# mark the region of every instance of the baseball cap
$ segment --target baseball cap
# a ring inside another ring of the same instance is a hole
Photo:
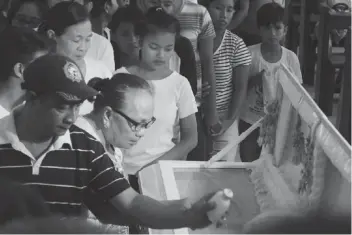
[[[74,102],[75,101],[83,101],[89,98],[96,96],[99,92],[87,85],[79,68],[72,60],[64,56],[53,54],[47,54],[37,59],[28,65],[23,74],[24,79],[24,83],[22,84],[22,88],[33,92],[37,95],[48,94],[56,94],[60,96],[65,100]]]

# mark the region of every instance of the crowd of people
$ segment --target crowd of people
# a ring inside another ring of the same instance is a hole
[[[302,83],[299,61],[295,53],[281,46],[287,30],[284,20],[284,7],[278,2],[270,1],[259,8],[256,19],[262,42],[251,46],[234,33],[248,13],[249,0],[130,0],[7,0],[2,2],[0,24],[0,122],[0,233],[121,233],[129,225],[131,233],[139,225],[150,228],[167,229],[187,227],[196,229],[208,226],[207,212],[215,207],[208,201],[215,193],[208,194],[191,204],[189,198],[173,201],[158,201],[139,193],[138,172],[162,160],[188,160],[205,161],[225,147],[230,141],[243,132],[264,115],[265,105],[275,99],[276,83],[275,75],[280,63],[284,63]],[[225,157],[227,161],[234,161],[238,155],[244,163],[259,159],[261,148],[257,143],[259,130],[254,132]],[[100,223],[120,226],[105,227]]]

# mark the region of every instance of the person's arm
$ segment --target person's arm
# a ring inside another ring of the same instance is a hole
[[[179,95],[177,102],[179,121],[180,129],[180,141],[170,150],[157,159],[142,168],[149,167],[147,166],[152,165],[161,160],[183,160],[187,156],[190,151],[196,147],[198,141],[197,124],[195,114],[197,111],[197,107],[196,102],[189,83],[185,78],[181,78],[184,79],[180,86],[179,91]]]
[[[195,114],[192,114],[188,116],[188,117],[180,119],[180,141],[174,147],[159,158],[145,166],[144,168],[150,165],[152,165],[161,160],[184,160],[184,159],[188,154],[188,153],[196,147],[198,142],[197,128],[197,124]]]
[[[251,54],[242,39],[238,37],[234,44],[234,49],[232,57],[232,67],[233,65],[232,79],[234,88],[234,92],[232,96],[232,99],[229,116],[230,120],[235,121],[239,116],[245,102],[246,97],[247,93],[248,85],[249,72],[252,59]]]
[[[160,229],[174,229],[186,227],[193,228],[203,228],[210,224],[210,222],[207,217],[206,212],[213,209],[214,205],[208,202],[212,195],[208,195],[195,204],[191,206],[189,201],[186,199],[171,201],[157,201],[147,196],[141,195],[136,192],[131,188],[129,188],[111,199],[110,202],[113,206],[119,209],[122,213],[135,218],[138,223],[149,228]]]
[[[249,8],[250,0],[239,0],[239,9],[235,11],[235,13],[232,19],[232,20],[228,26],[228,29],[231,30],[231,31],[236,29],[243,21],[246,17],[247,17]]]
[[[175,51],[180,58],[181,62],[180,69],[180,74],[187,78],[191,86],[194,95],[196,95],[197,91],[197,78],[196,63],[195,56],[192,44],[191,43],[187,38],[180,36],[176,41],[175,47]]]
[[[230,110],[229,117],[233,122],[238,118],[243,106],[247,93],[248,76],[249,72],[249,65],[240,65],[242,66],[238,66],[233,69],[233,84],[235,88],[235,90],[233,94],[232,99]]]
[[[186,227],[195,228],[202,228],[211,224],[207,216],[207,212],[215,208],[215,204],[208,201],[215,193],[208,194],[195,203],[191,205],[190,201],[186,199],[175,201],[158,201],[148,197],[139,194],[132,189],[126,179],[119,172],[115,170],[114,165],[101,144],[96,141],[96,146],[92,146],[94,153],[90,161],[89,168],[91,169],[89,177],[88,189],[93,190],[101,201],[108,201],[115,207],[117,211],[127,215],[125,217],[133,219],[140,224],[151,228],[162,229],[169,229]],[[114,217],[110,219],[104,221],[114,221]],[[77,180],[86,180],[80,178]],[[116,211],[116,217],[119,215]],[[115,213],[110,211],[112,215]]]
[[[210,87],[209,95],[205,98],[203,108],[204,108],[205,122],[208,129],[207,131],[215,124],[219,123],[219,119],[218,114],[216,108],[216,89],[215,76],[213,62],[213,40],[212,36],[207,38],[204,38],[199,41],[199,54],[201,62],[203,81],[202,79],[202,83],[208,83]]]

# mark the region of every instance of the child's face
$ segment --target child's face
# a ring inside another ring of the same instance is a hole
[[[150,34],[146,35],[142,41],[141,44],[142,61],[151,68],[155,70],[166,67],[168,67],[169,61],[174,52],[175,38],[175,33],[161,32],[160,33]]]
[[[283,39],[285,37],[286,31],[286,27],[283,22],[276,22],[278,23],[268,25],[266,26],[262,26],[258,29],[260,29],[260,33],[262,40],[263,43],[274,44],[280,44],[280,43]]]
[[[126,22],[121,22],[118,27],[115,31],[113,31],[111,36],[113,41],[117,43],[119,50],[128,55],[136,55],[138,54],[139,46],[138,40],[134,33],[134,27],[132,23]]]
[[[208,9],[210,15],[212,19],[214,26],[216,30],[225,30],[228,25],[232,19],[234,12],[235,12],[234,7],[234,0],[214,0],[216,1],[212,1]]]

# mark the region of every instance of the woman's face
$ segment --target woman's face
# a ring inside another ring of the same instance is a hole
[[[174,52],[175,38],[175,33],[163,32],[158,32],[160,33],[150,34],[146,35],[141,42],[141,54],[142,58],[141,59],[143,63],[149,67],[154,70],[165,68],[169,63],[169,61]]]
[[[113,31],[111,36],[113,41],[117,43],[119,50],[125,54],[129,55],[138,56],[139,46],[138,40],[134,32],[134,27],[132,23],[125,22],[121,22],[115,31]]]
[[[33,29],[38,27],[41,22],[41,18],[42,16],[39,7],[33,2],[27,2],[22,4],[12,20],[11,24],[14,26],[21,27],[31,28]]]
[[[104,112],[104,121],[109,123],[108,128],[105,128],[104,133],[107,142],[111,144],[115,147],[126,149],[133,147],[144,134],[145,130],[144,128],[138,131],[133,131],[131,127],[132,123],[123,116],[124,115],[131,119],[135,122],[140,123],[147,123],[151,121],[153,117],[154,107],[154,102],[152,94],[150,92],[138,89],[129,89],[125,95],[125,99],[126,101],[124,107],[119,110],[123,115],[113,110],[107,111]]]
[[[93,34],[92,32],[92,28],[90,20],[85,21],[71,26],[69,26],[61,36],[56,36],[57,48],[57,53],[66,56],[70,58],[76,62],[79,62],[83,60],[87,52],[90,47],[91,39]]]

